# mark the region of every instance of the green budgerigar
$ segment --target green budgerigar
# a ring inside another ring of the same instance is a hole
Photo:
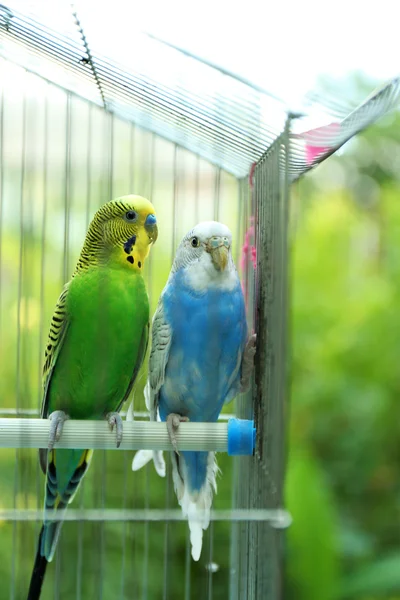
[[[111,428],[116,430],[117,446],[122,440],[122,421],[118,412],[127,398],[137,377],[147,349],[149,328],[149,303],[142,271],[151,246],[157,239],[157,222],[153,205],[143,197],[130,195],[108,202],[97,211],[90,225],[74,274],[61,293],[52,318],[45,354],[43,374],[43,394],[41,417],[50,419],[50,432],[48,449],[39,450],[40,465],[46,476],[44,521],[40,534],[37,553],[27,600],[35,600],[39,598],[47,564],[53,558],[62,523],[62,515],[73,498],[92,458],[93,450],[54,449],[54,443],[59,440],[65,419],[107,419]],[[46,510],[58,509],[60,521],[46,520]]]

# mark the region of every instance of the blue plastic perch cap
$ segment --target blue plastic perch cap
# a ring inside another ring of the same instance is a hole
[[[254,427],[254,421],[231,418],[228,422],[228,455],[252,455],[255,447],[256,434],[256,430]]]

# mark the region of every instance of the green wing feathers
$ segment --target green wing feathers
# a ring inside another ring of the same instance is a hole
[[[48,415],[49,385],[56,361],[63,344],[69,323],[66,311],[66,302],[68,291],[69,283],[67,283],[64,288],[57,302],[51,321],[49,333],[45,350],[45,358],[42,375],[43,389],[43,393],[40,417],[46,419]],[[39,463],[44,474],[46,474],[47,466],[47,450],[42,447],[39,451]]]
[[[126,281],[119,271],[98,268],[76,276],[66,285],[57,302],[51,322],[45,354],[45,362],[43,372],[43,395],[41,417],[46,418],[55,410],[62,410],[72,418],[102,419],[109,411],[119,411],[131,392],[145,357],[149,339],[149,311],[147,295],[142,278],[129,276]],[[45,492],[45,515],[40,552],[49,562],[53,557],[61,527],[64,512],[74,496],[90,464],[93,452],[89,450],[54,449],[50,452],[42,448],[39,452],[41,466],[46,475]],[[46,520],[46,512],[54,510],[60,514],[59,521]]]
[[[158,237],[153,205],[139,196],[131,196],[126,200],[108,203],[97,212],[90,226],[76,271],[59,296],[52,318],[46,345],[43,372],[43,392],[40,416],[46,418],[57,410],[74,419],[104,419],[109,412],[119,411],[131,392],[146,354],[149,336],[149,305],[146,287],[142,275],[142,267],[151,245]],[[39,600],[47,563],[53,558],[67,507],[72,501],[89,467],[93,453],[91,449],[39,449],[40,464],[46,476],[44,518],[28,594],[29,600]],[[132,211],[141,223],[128,223],[126,217]],[[136,255],[127,255],[128,241]],[[151,215],[151,224],[147,219]]]
[[[66,302],[68,293],[69,283],[67,283],[64,288],[57,302],[51,321],[49,334],[45,350],[45,359],[43,369],[43,396],[41,410],[41,417],[45,419],[48,415],[47,411],[48,405],[48,393],[51,377],[57,358],[62,347],[66,332],[68,328],[69,322],[68,316],[66,310]]]

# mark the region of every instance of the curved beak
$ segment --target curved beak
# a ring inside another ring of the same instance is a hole
[[[145,221],[145,225],[144,225],[149,238],[153,244],[154,243],[155,243],[157,239],[158,235],[158,231],[157,222],[156,216],[153,214],[149,214],[146,219]]]
[[[210,254],[212,262],[217,271],[224,271],[228,263],[229,254],[230,246],[228,238],[215,236],[209,239],[207,244],[206,249]]]

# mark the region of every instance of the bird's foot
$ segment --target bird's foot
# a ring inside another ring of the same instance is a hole
[[[179,428],[180,422],[188,422],[190,418],[174,413],[168,415],[166,422],[169,438],[173,447],[175,452],[179,455],[179,450],[178,452],[177,445],[176,434]]]
[[[123,424],[122,419],[118,412],[109,412],[106,417],[111,430],[112,432],[116,427],[116,433],[117,447],[118,449],[122,441],[123,435]]]
[[[58,410],[53,412],[49,415],[50,425],[49,439],[48,446],[48,450],[53,450],[54,444],[60,440],[64,424],[65,421],[69,419],[69,416],[61,410]]]
[[[250,381],[252,373],[254,366],[254,358],[256,351],[256,342],[257,336],[256,334],[252,334],[247,341],[243,355],[242,362],[241,377],[240,388],[240,392],[243,393],[247,391],[250,385]]]

